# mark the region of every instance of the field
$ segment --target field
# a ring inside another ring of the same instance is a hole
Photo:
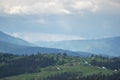
[[[49,77],[59,75],[65,73],[77,74],[78,78],[80,76],[85,76],[83,77],[97,74],[106,75],[111,75],[118,72],[119,71],[115,71],[115,69],[112,69],[108,67],[108,68],[104,66],[100,67],[102,66],[93,65],[92,62],[93,61],[95,60],[97,62],[109,62],[109,61],[113,62],[114,59],[111,59],[103,57],[98,56],[96,57],[88,57],[90,58],[78,57],[68,56],[64,54],[55,55],[46,54],[42,55],[34,55],[34,59],[39,61],[40,56],[44,57],[43,60],[46,56],[47,58],[49,57],[53,58],[57,61],[54,63],[43,67],[43,66],[36,65],[38,66],[33,68],[34,72],[25,72],[21,74],[17,74],[3,77],[2,76],[0,80],[43,80],[49,78]],[[25,57],[24,55],[25,59],[23,59],[23,56],[14,56],[11,60],[11,62],[13,58],[13,61],[16,61],[20,59],[27,60],[26,58],[28,57],[28,60],[30,57],[30,59],[33,57],[29,56]],[[3,65],[3,67],[9,64],[10,62],[5,64],[1,64],[1,68]],[[35,65],[37,63],[32,63],[31,66]],[[31,65],[27,66],[29,68],[30,66]],[[28,61],[29,63],[29,60]]]

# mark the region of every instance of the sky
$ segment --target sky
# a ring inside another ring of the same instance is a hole
[[[0,0],[0,31],[2,31],[6,33],[15,37],[21,38],[25,40],[30,42],[45,41],[52,41],[69,40],[88,39],[94,39],[98,38],[111,37],[120,36],[120,0]]]

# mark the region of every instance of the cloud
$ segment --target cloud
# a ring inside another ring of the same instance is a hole
[[[18,33],[20,32],[16,33],[7,33],[15,37],[23,39],[30,42],[43,41],[55,41],[68,40],[80,40],[85,38],[82,37],[73,35],[69,35],[55,34],[41,33],[39,33],[35,32],[37,33],[27,32]]]
[[[89,0],[82,0],[74,2],[74,4],[70,5],[74,8],[72,9],[76,9],[78,11],[82,11],[87,10],[92,12],[96,12],[98,9],[98,5],[93,2]]]
[[[118,13],[119,11],[120,13],[120,1],[118,0],[0,0],[0,13],[3,13],[11,15],[29,15],[38,14],[36,15],[43,14],[75,14],[89,12],[87,11],[94,13],[101,11],[102,12],[107,12],[109,11]]]
[[[49,21],[45,19],[38,19],[34,21],[33,22],[41,24],[45,24]]]
[[[62,13],[65,14],[63,13],[68,14],[71,13],[69,11],[65,9],[63,5],[55,1],[50,0],[52,1],[48,1],[36,0],[38,1],[30,0],[31,1],[27,0],[23,1],[19,0],[9,0],[8,2],[5,0],[6,1],[1,1],[1,2],[0,6],[3,8],[5,13],[10,14],[29,14],[27,15],[32,14],[46,14],[47,13],[52,14]],[[26,3],[23,3],[24,2]]]

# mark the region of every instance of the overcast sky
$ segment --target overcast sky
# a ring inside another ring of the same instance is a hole
[[[89,39],[98,38],[109,37],[120,36],[120,0],[0,0],[0,30],[16,37],[18,37],[31,42],[35,42],[40,40],[43,41],[53,41],[64,40],[83,39]]]

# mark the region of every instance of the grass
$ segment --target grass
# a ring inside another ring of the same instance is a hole
[[[114,73],[114,71],[109,69],[103,69],[99,67],[95,66],[93,66],[89,65],[89,63],[93,60],[95,59],[93,58],[79,58],[75,57],[77,58],[71,57],[67,57],[65,58],[61,57],[59,61],[64,60],[65,62],[65,64],[61,65],[47,66],[49,67],[41,68],[40,71],[41,72],[35,73],[28,74],[28,73],[20,75],[16,75],[11,77],[3,78],[5,79],[0,79],[1,80],[32,80],[34,78],[36,80],[41,80],[48,77],[48,76],[55,75],[59,73],[59,74],[65,72],[69,72],[74,73],[78,72],[82,73],[82,76],[92,75],[95,74],[99,74],[99,73],[107,75],[109,74],[110,75]],[[101,61],[107,61],[100,58],[98,58],[94,60]],[[87,61],[88,63],[86,66],[85,62]],[[58,68],[61,70],[56,69]]]
[[[30,79],[35,78],[37,80],[38,79],[42,80],[43,78],[47,78],[49,76],[54,75],[58,73],[66,72],[70,72],[74,73],[77,72],[81,72],[83,75],[84,76],[96,74],[100,73],[108,75],[106,74],[111,74],[114,72],[112,70],[99,68],[94,66],[89,66],[81,65],[76,63],[75,65],[75,63],[71,66],[70,67],[67,63],[67,65],[63,65],[51,66],[44,68],[41,69],[41,72],[37,73],[27,74],[18,75],[10,77],[8,77],[5,79],[10,80],[32,80]],[[57,70],[57,67],[61,68],[59,69],[61,70]],[[0,79],[0,80],[4,80],[5,78],[3,79]]]

